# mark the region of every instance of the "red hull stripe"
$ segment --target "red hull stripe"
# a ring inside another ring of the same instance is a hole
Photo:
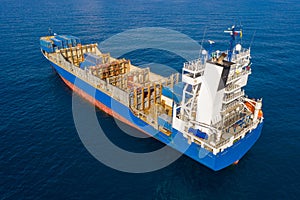
[[[102,110],[106,113],[116,118],[124,123],[125,123],[131,126],[148,135],[150,135],[149,134],[126,119],[103,104],[102,103],[98,101],[94,98],[86,93],[84,91],[77,87],[73,84],[61,76],[59,75],[62,80],[63,80],[65,84],[75,92],[94,105]]]

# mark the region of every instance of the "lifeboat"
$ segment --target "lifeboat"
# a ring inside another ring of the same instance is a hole
[[[255,108],[256,103],[254,102],[252,103],[248,102],[243,103],[245,104],[250,111],[254,114]],[[262,110],[259,110],[258,115],[258,119],[261,119],[263,117],[263,113]]]

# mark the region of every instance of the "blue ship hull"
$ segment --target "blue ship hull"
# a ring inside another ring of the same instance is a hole
[[[222,152],[216,155],[194,143],[192,143],[186,151],[185,145],[188,141],[183,135],[183,134],[174,129],[173,130],[171,136],[168,136],[152,127],[142,120],[134,115],[128,107],[119,102],[120,101],[115,100],[105,93],[95,88],[88,83],[62,68],[54,63],[50,62],[60,76],[66,81],[74,85],[76,79],[76,83],[75,87],[81,90],[88,96],[95,99],[106,107],[106,109],[109,109],[116,113],[127,121],[128,124],[132,126],[137,127],[158,140],[181,152],[195,160],[200,163],[215,171],[220,170],[232,164],[236,161],[240,160],[246,153],[254,144],[260,136],[263,125],[263,123],[259,124],[256,129],[253,130],[244,137]],[[171,142],[176,135],[176,141],[183,141],[174,143]]]

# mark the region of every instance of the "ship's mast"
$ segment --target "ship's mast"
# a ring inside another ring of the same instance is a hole
[[[48,29],[49,36],[55,35],[53,33],[53,31],[51,27],[50,26]]]
[[[227,30],[223,31],[226,33],[229,33],[231,37],[230,42],[230,46],[228,54],[228,61],[231,61],[232,56],[234,47],[235,47],[236,41],[236,36],[240,35],[241,38],[242,36],[242,30],[238,31],[236,31],[236,28],[234,24],[232,27]]]

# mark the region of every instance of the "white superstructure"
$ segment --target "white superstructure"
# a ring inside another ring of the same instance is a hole
[[[173,128],[180,131],[188,138],[190,142],[196,142],[207,149],[211,151],[215,154],[231,146],[235,141],[244,137],[246,133],[255,128],[262,118],[261,114],[261,100],[251,100],[246,98],[243,88],[247,83],[249,74],[251,74],[250,49],[242,48],[242,44],[236,44],[231,52],[229,51],[222,52],[217,51],[208,56],[206,51],[202,51],[200,58],[195,60],[184,63],[182,71],[182,81],[185,85],[183,89],[182,100],[179,104],[174,102],[173,113]],[[206,134],[207,138],[200,138],[195,134],[195,130]]]

